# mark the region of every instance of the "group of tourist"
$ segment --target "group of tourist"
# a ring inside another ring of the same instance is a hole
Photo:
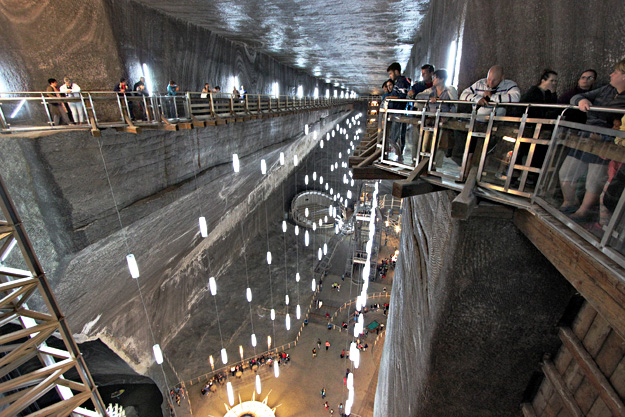
[[[608,84],[596,88],[597,70],[587,68],[581,72],[575,86],[558,96],[556,92],[558,73],[548,68],[540,74],[538,82],[523,94],[515,82],[505,78],[503,66],[497,65],[492,66],[486,76],[465,89],[458,95],[456,89],[446,84],[448,73],[443,69],[436,70],[430,63],[421,67],[421,80],[411,84],[410,80],[401,74],[401,65],[395,62],[387,68],[389,79],[383,83],[383,99],[419,99],[428,101],[429,110],[433,111],[440,105],[441,113],[455,112],[457,108],[451,103],[435,104],[440,100],[455,100],[471,102],[475,106],[478,115],[514,116],[519,117],[526,111],[525,107],[498,106],[503,103],[568,104],[579,107],[565,111],[564,120],[610,129],[619,129],[623,124],[623,114],[592,111],[593,107],[625,109],[625,59],[616,63]],[[560,210],[577,222],[592,223],[590,227],[601,228],[606,225],[625,185],[625,168],[622,163],[579,150],[571,149],[558,170],[563,199]],[[387,151],[394,150],[398,162],[403,162],[403,157],[407,124],[396,121],[390,121]],[[453,137],[446,137],[443,129],[433,162],[434,166],[441,166],[443,156],[451,156]],[[529,106],[527,113],[528,118],[556,118],[563,110]],[[390,101],[387,109],[400,110],[412,109],[413,102],[399,101]],[[614,142],[613,136],[589,134],[590,138],[605,142]],[[582,198],[578,197],[577,183],[585,178],[585,192]],[[544,160],[544,153],[535,153],[532,166],[536,166]],[[527,155],[526,149],[517,157],[517,161],[522,161]],[[600,204],[598,224],[597,222],[596,204]],[[413,149],[413,159],[417,150]]]

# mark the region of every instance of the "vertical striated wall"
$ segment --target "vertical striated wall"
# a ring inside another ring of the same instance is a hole
[[[450,204],[454,192],[440,192],[405,200],[400,251],[391,298],[391,307],[375,402],[375,416],[391,417],[408,415],[417,417],[454,416],[518,416],[523,393],[533,371],[538,370],[538,364],[542,354],[558,346],[555,327],[572,293],[571,287],[547,260],[523,237],[510,220],[480,217],[461,222],[450,218]]]
[[[407,72],[411,76],[418,74],[420,66],[428,62],[438,67],[446,67],[449,43],[458,35],[462,22],[463,9],[466,4],[459,83],[461,89],[484,77],[491,66],[497,64],[504,65],[507,78],[515,80],[523,92],[536,83],[543,69],[550,68],[559,73],[558,94],[566,91],[576,82],[581,71],[590,67],[599,71],[599,84],[607,84],[614,63],[625,56],[625,2],[614,0],[582,2],[538,0],[499,2],[488,0],[444,0],[439,2],[433,2],[415,41]]]

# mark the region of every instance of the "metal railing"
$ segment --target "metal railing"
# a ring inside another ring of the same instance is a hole
[[[613,260],[625,267],[625,131],[570,121],[566,118],[573,112],[580,112],[576,106],[515,103],[504,104],[492,103],[493,107],[485,109],[467,101],[440,101],[433,103],[423,100],[384,100],[380,109],[381,155],[377,164],[381,168],[408,173],[428,157],[424,173],[421,178],[452,189],[461,190],[472,167],[476,168],[477,193],[482,197],[519,207],[530,208],[535,204],[549,212]],[[592,107],[589,112],[598,112],[608,119],[622,119],[625,110]],[[389,104],[398,102],[413,109],[389,109]]]
[[[247,94],[243,97],[238,97],[231,94],[219,93],[184,92],[174,96],[157,94],[143,95],[138,92],[121,93],[112,91],[85,91],[74,93],[75,97],[65,97],[63,93],[47,92],[0,92],[0,133],[12,133],[26,131],[62,129],[82,129],[86,130],[109,127],[150,126],[165,123],[192,122],[196,120],[215,121],[237,118],[259,116],[286,112],[316,109],[353,102],[358,99],[320,98]],[[69,117],[79,119],[71,121]]]

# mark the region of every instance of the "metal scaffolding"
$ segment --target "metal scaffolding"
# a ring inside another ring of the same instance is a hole
[[[54,296],[4,182],[0,176],[0,204],[5,218],[0,220],[0,417],[21,416],[37,417],[52,416],[107,416],[106,409]],[[29,310],[27,303],[33,296],[42,301],[41,311]],[[54,337],[62,339],[64,349],[49,346],[47,342]],[[90,400],[96,411],[80,407]],[[64,377],[66,373],[77,374],[77,380],[71,380]],[[11,253],[16,246],[21,250],[21,256]],[[4,263],[9,262],[18,267],[10,267]],[[45,404],[39,400],[46,394]]]

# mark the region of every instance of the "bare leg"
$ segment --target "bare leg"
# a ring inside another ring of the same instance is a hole
[[[575,191],[575,184],[570,181],[561,181],[561,187],[562,191],[564,200],[560,208],[575,207],[578,203]]]
[[[579,217],[583,217],[589,215],[590,211],[599,201],[600,193],[592,193],[587,191],[584,196],[582,203],[579,208],[572,216]]]

